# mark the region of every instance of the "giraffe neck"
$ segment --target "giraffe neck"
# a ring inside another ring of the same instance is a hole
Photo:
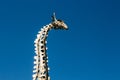
[[[35,45],[35,51],[36,55],[34,57],[35,60],[34,63],[35,64],[33,72],[34,73],[33,76],[33,80],[50,80],[50,78],[48,72],[49,70],[47,62],[48,62],[47,58],[46,49],[46,40],[48,35],[48,31],[52,28],[53,28],[53,26],[51,23],[47,25],[42,28],[41,29],[38,33],[37,36],[36,40],[34,41]]]

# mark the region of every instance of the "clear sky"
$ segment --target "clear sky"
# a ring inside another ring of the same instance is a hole
[[[53,30],[49,32],[49,35],[47,40],[48,42],[47,47],[48,45],[49,65],[51,70],[50,71],[51,80],[120,80],[120,0],[0,0],[0,80],[32,80],[33,60],[33,56],[35,55],[34,50],[34,45],[33,43],[36,37],[37,33],[41,27],[51,22],[51,16],[53,12],[57,12],[56,13],[57,18],[64,20],[67,25],[68,25],[69,29],[68,31],[62,30]]]

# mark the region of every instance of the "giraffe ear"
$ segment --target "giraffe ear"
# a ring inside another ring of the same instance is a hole
[[[52,17],[52,22],[57,21],[55,14],[55,11],[51,17]]]

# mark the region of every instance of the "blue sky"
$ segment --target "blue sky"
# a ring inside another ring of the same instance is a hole
[[[1,0],[0,3],[0,80],[32,80],[33,60],[33,56],[35,55],[34,50],[34,45],[33,43],[37,33],[41,27],[51,22],[51,16],[53,12],[57,12],[56,13],[57,18],[64,20],[67,25],[68,25],[69,29],[68,31],[62,30],[53,30],[49,32],[49,35],[47,40],[48,42],[47,47],[48,45],[49,66],[51,70],[50,71],[51,80],[120,80],[120,5],[120,1],[118,0],[61,0]]]

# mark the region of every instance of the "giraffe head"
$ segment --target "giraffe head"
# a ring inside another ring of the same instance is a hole
[[[52,28],[57,29],[61,29],[68,30],[68,28],[66,24],[65,25],[64,21],[57,19],[59,20],[56,19],[55,14],[55,12],[52,17],[52,24],[54,27]]]

